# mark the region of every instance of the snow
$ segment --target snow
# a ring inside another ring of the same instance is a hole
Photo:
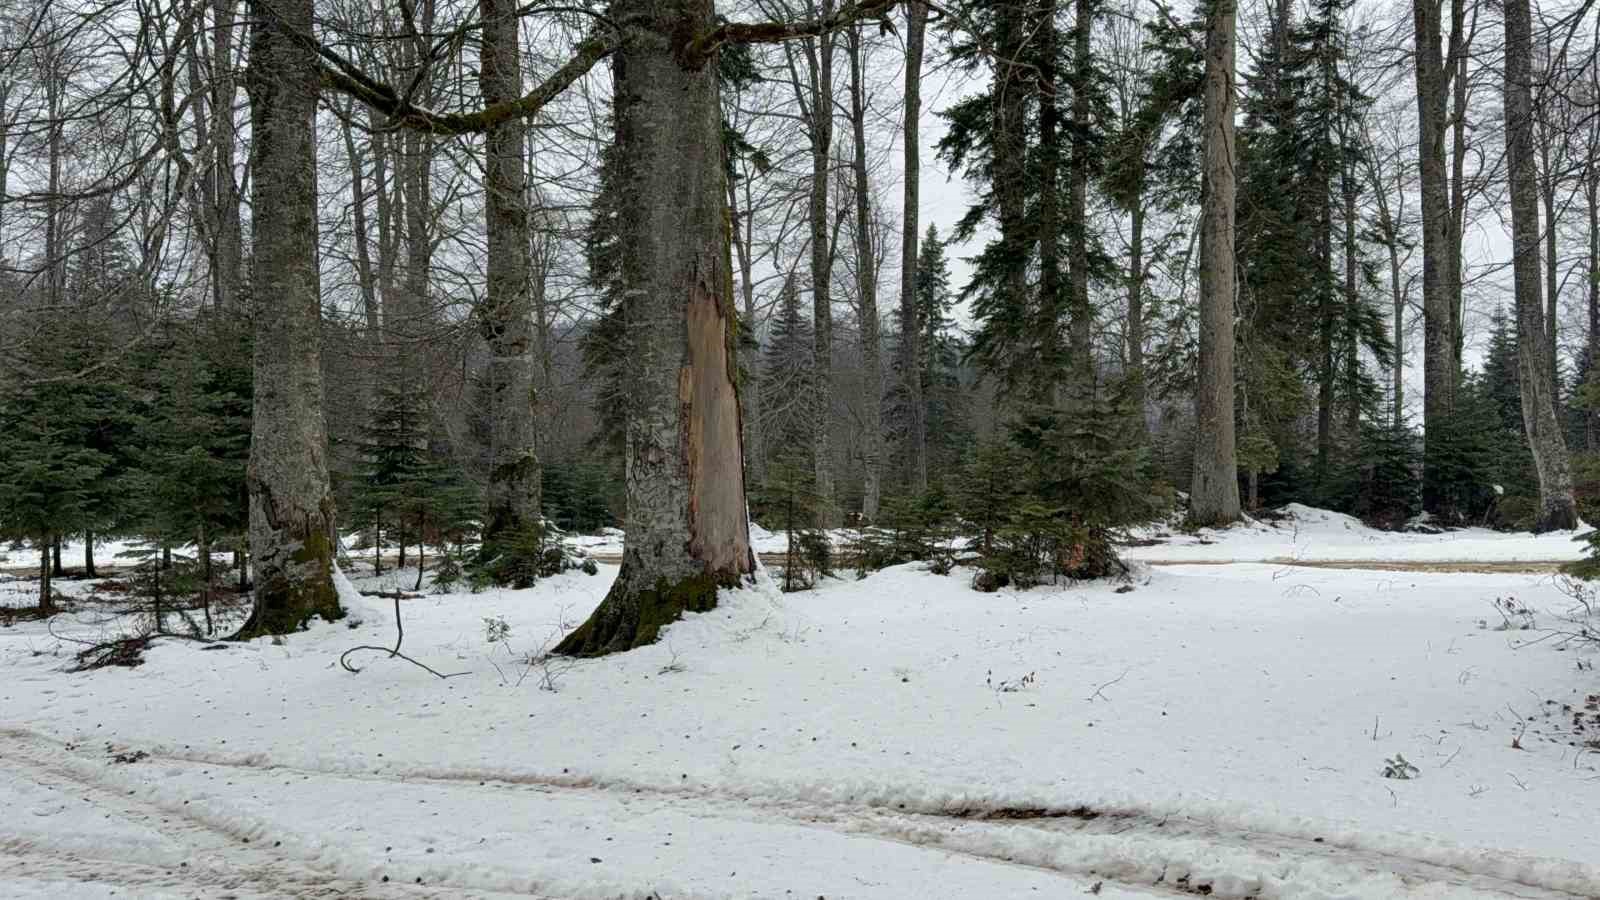
[[[1127,548],[1125,558],[1155,562],[1328,561],[1495,562],[1555,562],[1579,559],[1585,546],[1575,538],[1590,531],[1586,524],[1573,531],[1556,531],[1538,535],[1526,532],[1500,532],[1485,528],[1454,529],[1438,534],[1382,531],[1368,527],[1352,516],[1295,503],[1281,508],[1275,521],[1259,519],[1226,530],[1204,529],[1188,535],[1171,528],[1150,528],[1137,531],[1134,536],[1161,543]]]
[[[363,653],[354,676],[333,662],[353,644],[393,644],[392,608],[340,584],[350,619],[287,637],[207,651],[189,642],[158,643],[140,668],[65,674],[69,652],[33,621],[0,631],[0,805],[0,894],[8,896],[323,896],[336,890],[368,896],[988,898],[1079,896],[1148,897],[1198,892],[1231,898],[1600,897],[1600,754],[1569,745],[1569,712],[1600,690],[1593,652],[1494,628],[1494,599],[1515,596],[1547,627],[1571,604],[1547,574],[1362,571],[1255,563],[1185,565],[1184,556],[1353,559],[1549,559],[1568,539],[1471,533],[1375,537],[1332,514],[1300,508],[1294,526],[1258,526],[1136,549],[1148,561],[1130,582],[976,594],[965,571],[941,577],[909,565],[787,596],[765,581],[669,628],[658,645],[599,660],[528,666],[523,659],[583,620],[616,573],[565,573],[530,590],[438,595],[403,602],[406,654],[457,677],[443,680],[383,653]],[[1414,780],[1383,779],[1384,761],[1399,752],[1421,770]],[[484,618],[503,618],[512,631],[502,644],[485,641]],[[358,581],[362,588],[411,583],[416,570]],[[126,765],[110,759],[136,750],[150,755]]]

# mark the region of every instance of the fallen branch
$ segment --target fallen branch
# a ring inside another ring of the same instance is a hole
[[[397,591],[390,595],[394,601],[397,634],[396,645],[392,648],[371,645],[359,645],[348,649],[341,654],[339,661],[340,667],[356,675],[362,670],[353,666],[348,662],[348,658],[357,651],[368,650],[385,653],[391,658],[398,658],[411,663],[441,679],[446,679],[470,673],[464,672],[444,674],[400,652],[404,634],[400,610],[401,592]]]
[[[359,592],[360,596],[395,600],[408,599],[422,599],[423,595],[417,593],[407,592],[399,590],[391,591],[378,591],[364,590]]]

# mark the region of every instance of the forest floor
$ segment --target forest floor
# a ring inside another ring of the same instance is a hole
[[[393,607],[347,590],[348,620],[283,639],[222,646],[161,640],[138,667],[66,673],[77,640],[110,637],[124,624],[88,599],[94,582],[65,582],[81,599],[72,615],[0,629],[0,896],[165,897],[928,898],[1099,897],[1358,898],[1600,898],[1600,653],[1563,639],[1574,603],[1551,574],[1322,568],[1285,562],[1452,564],[1545,562],[1576,556],[1571,534],[1539,537],[1467,532],[1383,537],[1314,509],[1283,523],[1198,535],[1152,535],[1129,582],[978,594],[963,570],[941,577],[908,565],[790,595],[765,586],[724,594],[720,608],[670,627],[660,644],[596,661],[538,661],[538,653],[586,616],[616,572],[562,574],[530,589],[403,599],[406,654],[453,677],[442,680],[383,652],[359,651],[353,675],[336,662],[349,646],[393,644]],[[356,580],[361,588],[409,587],[415,570]],[[0,584],[21,602],[32,585],[16,577]]]

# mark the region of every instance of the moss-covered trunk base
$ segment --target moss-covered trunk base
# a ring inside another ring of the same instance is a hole
[[[262,636],[281,635],[303,630],[312,618],[319,617],[330,622],[340,620],[344,614],[333,583],[333,544],[321,530],[313,530],[289,559],[287,565],[265,566],[257,559],[255,602],[250,618],[234,636],[235,640],[247,640]]]
[[[719,588],[737,586],[737,578],[720,580],[712,575],[703,574],[688,577],[672,585],[662,578],[653,587],[639,588],[621,575],[600,605],[585,623],[566,637],[552,652],[558,655],[594,657],[629,650],[656,642],[662,628],[680,619],[684,612],[705,612],[716,608]]]

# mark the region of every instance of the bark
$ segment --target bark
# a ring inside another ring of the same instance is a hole
[[[320,287],[317,266],[316,165],[313,129],[319,80],[315,55],[285,30],[310,31],[312,0],[257,0],[246,80],[251,103],[254,289],[251,293],[254,334],[254,410],[247,482],[250,495],[250,548],[255,578],[254,609],[240,636],[277,634],[299,629],[314,615],[333,620],[342,615],[333,582],[334,506],[329,492],[320,367]]]
[[[1346,410],[1346,426],[1349,439],[1354,440],[1359,436],[1361,417],[1361,400],[1356,388],[1360,373],[1359,344],[1354,332],[1359,314],[1360,292],[1357,228],[1358,219],[1355,174],[1347,165],[1341,176],[1343,215],[1342,253],[1344,261],[1343,298],[1346,317],[1352,334],[1347,338],[1344,363],[1346,379],[1351,391]]]
[[[235,172],[235,161],[238,139],[234,108],[236,85],[234,74],[234,34],[237,0],[212,0],[213,36],[211,63],[211,102],[210,121],[212,148],[210,186],[212,245],[212,278],[213,302],[218,309],[235,309],[240,301],[243,279],[243,247],[241,218],[242,196]]]
[[[1442,261],[1444,288],[1449,303],[1450,335],[1449,353],[1452,370],[1451,401],[1453,411],[1455,392],[1459,385],[1464,338],[1464,306],[1462,262],[1467,196],[1466,176],[1468,95],[1467,88],[1467,56],[1469,45],[1465,0],[1451,0],[1451,30],[1443,76],[1451,95],[1450,121],[1452,138],[1451,170],[1448,196],[1449,210],[1445,223],[1446,258]],[[1442,106],[1445,101],[1442,87],[1438,102]]]
[[[627,529],[622,567],[610,591],[588,621],[559,644],[557,653],[595,655],[646,645],[684,611],[713,609],[719,588],[737,586],[754,568],[746,515],[731,273],[724,209],[725,190],[715,58],[697,62],[684,52],[684,42],[712,27],[712,0],[614,0],[611,14],[621,29],[613,69],[617,150],[621,173],[625,352]]]
[[[907,405],[907,477],[913,489],[919,493],[927,490],[928,482],[927,447],[927,411],[921,375],[923,369],[922,356],[928,350],[921,346],[922,328],[916,302],[916,284],[920,234],[919,229],[921,74],[928,9],[923,3],[912,0],[906,6],[904,111],[903,116],[903,192],[900,303],[899,315],[901,340],[898,352]]]
[[[1532,27],[1529,0],[1505,0],[1504,112],[1512,228],[1514,287],[1518,326],[1518,375],[1524,423],[1539,479],[1540,505],[1535,531],[1575,528],[1577,521],[1569,459],[1555,407],[1555,387],[1546,356],[1548,348],[1541,304],[1539,243],[1540,239],[1538,183],[1531,90]]]
[[[341,131],[349,167],[351,186],[352,233],[356,256],[357,285],[360,293],[366,333],[369,340],[375,342],[380,339],[382,325],[378,295],[377,279],[373,266],[367,209],[369,196],[366,187],[365,158],[356,142],[352,125],[355,107],[352,102],[341,122]]]
[[[11,83],[9,75],[0,75],[0,265],[6,260],[6,252],[5,230],[7,198],[9,194],[9,147],[10,143],[9,114]]]
[[[994,195],[1001,243],[1005,250],[1000,288],[1010,300],[1001,307],[1028,309],[1028,264],[1030,240],[1026,215],[1026,172],[1027,96],[1032,86],[1033,73],[1019,64],[1028,36],[1028,25],[1020,3],[1008,0],[999,4],[995,12],[996,42],[993,64],[995,68],[992,107],[991,189]],[[1040,341],[1052,339],[1053,335],[1040,334]]]
[[[97,577],[97,572],[94,557],[94,533],[91,531],[86,531],[84,536],[85,540],[84,555],[84,568],[86,577]]]
[[[38,609],[41,615],[51,615],[56,611],[52,586],[52,577],[54,573],[52,568],[50,548],[55,544],[51,536],[46,535],[38,545],[41,551],[40,564],[40,591],[38,603]]]
[[[1459,249],[1452,240],[1450,195],[1445,166],[1445,135],[1448,82],[1441,45],[1440,0],[1413,0],[1416,52],[1416,90],[1418,106],[1418,142],[1423,260],[1424,370],[1424,426],[1426,435],[1439,436],[1451,426],[1457,375],[1456,350],[1458,328],[1456,306],[1448,271],[1458,267]],[[1444,513],[1445,495],[1435,466],[1425,457],[1423,485],[1424,509],[1434,513]]]
[[[479,328],[489,348],[490,358],[486,375],[490,409],[489,447],[484,448],[487,466],[485,543],[540,525],[540,471],[537,453],[534,390],[535,355],[530,274],[531,223],[527,202],[525,126],[521,120],[508,120],[486,131],[485,210],[488,241],[486,293],[479,315]],[[510,0],[480,0],[483,46],[479,80],[485,101],[491,105],[516,98],[521,93],[520,42],[516,4]]]
[[[1203,94],[1203,125],[1199,345],[1198,377],[1196,391],[1196,448],[1190,503],[1190,519],[1200,525],[1221,525],[1239,520],[1240,509],[1235,449],[1234,392],[1234,327],[1233,314],[1235,283],[1234,251],[1235,193],[1235,33],[1237,9],[1234,0],[1215,0],[1208,13]]]
[[[1600,176],[1591,162],[1591,170],[1585,184],[1588,230],[1588,255],[1587,264],[1588,284],[1587,305],[1588,327],[1588,368],[1587,379],[1590,384],[1600,384]],[[1600,405],[1591,400],[1585,415],[1585,444],[1590,453],[1600,450]]]
[[[1065,222],[1070,254],[1069,283],[1069,363],[1068,394],[1069,408],[1085,411],[1093,401],[1095,375],[1092,351],[1093,310],[1089,300],[1089,244],[1087,211],[1091,148],[1086,136],[1091,126],[1090,89],[1093,76],[1091,61],[1091,38],[1095,0],[1076,0],[1073,36],[1073,82],[1071,156],[1068,205]],[[1055,195],[1053,178],[1046,178],[1044,184],[1051,197]],[[1043,241],[1054,242],[1057,238],[1053,232],[1041,236]],[[1047,15],[1053,16],[1054,3],[1046,0]],[[1042,102],[1048,107],[1055,106],[1053,98],[1045,97]]]
[[[882,444],[882,394],[881,349],[877,300],[877,274],[870,201],[870,184],[867,165],[865,86],[863,82],[864,49],[858,25],[848,32],[849,46],[851,120],[854,149],[852,166],[855,182],[856,246],[860,328],[859,335],[863,363],[865,390],[862,398],[863,460],[863,496],[861,513],[867,522],[875,521],[879,511]]]
[[[50,549],[52,573],[56,576],[64,576],[64,570],[62,562],[62,535],[56,534],[53,538]]]
[[[1556,386],[1559,401],[1558,320],[1560,287],[1557,230],[1557,201],[1558,175],[1551,166],[1560,164],[1552,159],[1551,136],[1547,133],[1539,145],[1542,162],[1539,193],[1544,212],[1544,285],[1546,298],[1544,347],[1545,361],[1549,371],[1551,384]]]
[[[750,199],[748,173],[745,178],[727,180],[726,187],[731,224],[730,235],[735,260],[739,271],[744,328],[754,330],[757,319],[753,256],[753,225],[754,213]],[[741,370],[750,381],[740,393],[745,434],[746,460],[749,478],[759,484],[764,480],[765,457],[761,421],[760,389],[755,380],[759,378],[760,362],[760,348],[752,341],[740,344],[744,356]],[[740,186],[744,187],[745,203],[740,202]]]
[[[810,82],[809,123],[811,135],[812,171],[808,212],[811,237],[810,257],[814,319],[814,387],[812,435],[818,527],[833,527],[840,519],[835,507],[832,463],[831,430],[833,389],[831,276],[833,252],[827,203],[833,127],[833,87],[832,80],[834,36],[826,34],[805,43]],[[833,0],[822,0],[821,18],[832,14]]]
[[[1051,374],[1039,386],[1038,404],[1054,405],[1058,400],[1059,379],[1064,378],[1068,403],[1076,410],[1084,395],[1075,339],[1066,372],[1059,370],[1058,326],[1064,313],[1071,317],[1070,332],[1076,339],[1079,320],[1077,300],[1078,256],[1081,221],[1076,218],[1078,196],[1076,192],[1078,168],[1077,142],[1072,140],[1071,161],[1074,191],[1064,224],[1059,192],[1062,136],[1056,60],[1059,54],[1059,36],[1055,22],[1057,7],[1055,0],[1045,0],[1038,16],[1038,73],[1035,87],[1039,105],[1038,173],[1039,195],[1036,238],[1039,246],[1039,316],[1037,329],[1041,369]],[[1063,284],[1060,248],[1064,231],[1070,244],[1072,269],[1069,286]],[[1073,113],[1077,113],[1078,82],[1073,79]]]

